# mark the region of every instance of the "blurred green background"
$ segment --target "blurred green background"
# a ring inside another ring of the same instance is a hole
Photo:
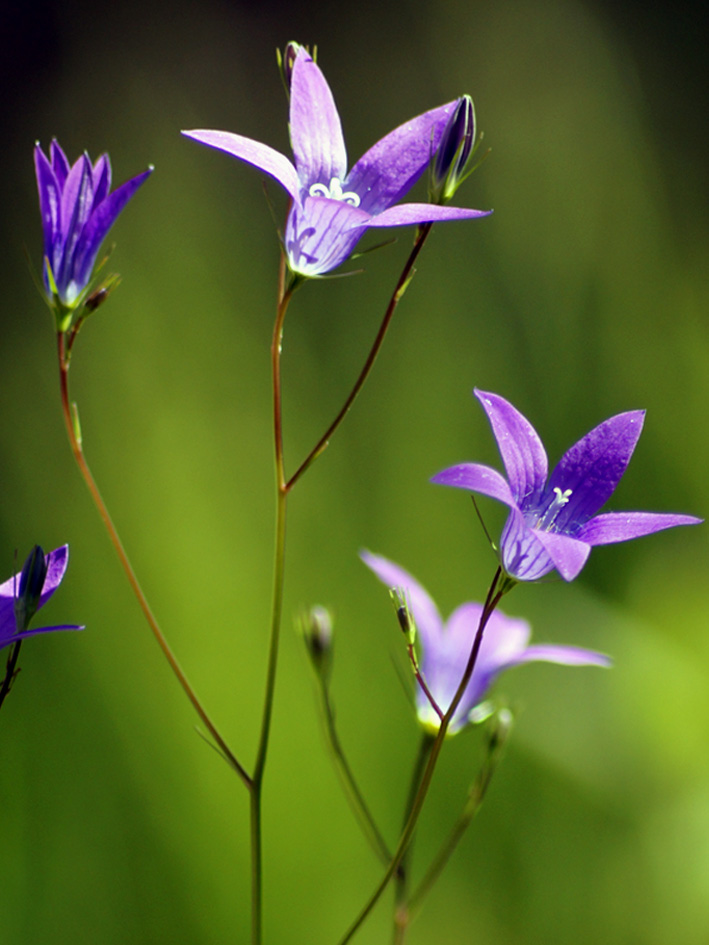
[[[692,6],[550,0],[429,0],[355,5],[212,2],[161,8],[120,0],[103,8],[76,2],[4,7],[2,198],[1,558],[3,580],[34,543],[72,546],[68,577],[43,618],[86,623],[85,633],[34,639],[23,647],[20,676],[0,715],[3,856],[0,860],[0,939],[4,945],[62,945],[75,942],[198,945],[248,942],[248,814],[245,790],[194,732],[195,717],[149,635],[72,461],[60,417],[52,325],[27,271],[22,246],[40,266],[41,238],[31,147],[56,135],[70,157],[109,150],[117,184],[154,162],[156,172],[115,226],[111,267],[124,276],[120,290],[81,333],[72,369],[87,455],[150,598],[190,678],[248,768],[254,755],[265,665],[273,526],[269,353],[279,250],[257,172],[179,137],[179,128],[233,129],[287,151],[286,106],[273,51],[290,39],[315,44],[341,111],[351,159],[406,118],[469,91],[492,154],[457,196],[461,205],[496,209],[491,219],[435,228],[370,383],[346,424],[292,497],[282,658],[265,800],[266,941],[277,943],[336,943],[381,874],[340,795],[319,730],[310,673],[290,618],[303,605],[326,603],[336,614],[335,700],[343,739],[385,835],[396,837],[418,734],[392,664],[401,643],[385,592],[356,558],[362,545],[397,560],[426,584],[446,614],[462,601],[483,596],[494,565],[466,496],[428,484],[431,474],[462,459],[499,463],[488,425],[470,390],[476,385],[507,396],[535,423],[554,461],[577,437],[614,412],[646,406],[646,430],[611,507],[706,513],[709,496],[705,45]],[[508,674],[498,687],[519,713],[513,739],[484,806],[409,936],[415,943],[703,945],[709,933],[709,645],[707,635],[707,529],[697,527],[595,551],[577,582],[516,589],[505,609],[531,619],[536,639],[595,647],[615,656],[611,672],[534,665]],[[409,247],[412,233],[399,230],[397,244],[366,258],[365,275],[306,285],[288,312],[284,359],[287,463],[292,470],[332,417],[362,361]],[[420,867],[455,818],[480,759],[479,735],[468,731],[448,744],[422,823],[416,854]],[[389,941],[391,910],[387,899],[360,934],[363,944]],[[286,202],[274,184],[268,190],[281,220]],[[502,510],[484,505],[491,529],[503,522]]]

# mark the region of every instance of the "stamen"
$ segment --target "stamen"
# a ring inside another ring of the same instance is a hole
[[[330,182],[329,187],[323,183],[316,183],[312,185],[309,190],[309,195],[315,197],[325,197],[330,199],[337,200],[347,203],[354,207],[358,207],[360,203],[360,198],[358,194],[354,192],[343,192],[341,182],[339,178],[333,177]]]
[[[536,527],[547,531],[551,530],[557,516],[560,511],[570,500],[572,493],[572,489],[561,490],[558,486],[553,488],[554,495],[548,507],[537,520]]]

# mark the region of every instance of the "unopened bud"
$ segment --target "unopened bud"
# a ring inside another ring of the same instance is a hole
[[[397,620],[402,631],[406,637],[408,645],[414,645],[416,637],[416,626],[414,618],[402,588],[396,587],[390,588],[390,595],[396,610]]]
[[[488,750],[492,753],[496,752],[503,747],[508,738],[512,728],[514,720],[511,710],[505,706],[498,709],[492,717],[487,732]]]
[[[293,68],[299,49],[301,48],[299,44],[294,42],[289,42],[284,49],[282,53],[279,48],[276,52],[278,64],[287,94],[290,90]]]
[[[431,177],[431,201],[442,204],[450,200],[466,176],[466,167],[474,150],[475,140],[475,113],[471,97],[466,94],[459,99],[444,131],[434,159]]]
[[[14,604],[14,609],[17,632],[22,632],[28,629],[31,620],[38,608],[47,573],[47,564],[43,550],[39,545],[35,545],[24,563],[20,576]]]
[[[328,677],[332,662],[332,640],[333,632],[331,615],[323,606],[315,605],[299,619],[300,627],[310,659],[316,672],[319,676]]]
[[[104,303],[119,284],[121,280],[120,274],[112,274],[99,286],[92,290],[83,303],[87,314],[93,313],[98,307]]]

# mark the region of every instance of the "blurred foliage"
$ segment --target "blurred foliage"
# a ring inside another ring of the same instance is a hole
[[[341,110],[351,159],[405,118],[469,91],[492,155],[457,195],[457,203],[496,210],[491,219],[436,228],[367,389],[326,453],[294,493],[291,507],[285,613],[322,602],[337,615],[333,688],[343,740],[387,838],[396,837],[418,734],[391,664],[400,642],[389,601],[355,555],[362,545],[400,561],[427,586],[445,611],[484,594],[494,565],[467,498],[427,484],[432,473],[458,460],[499,463],[486,421],[470,394],[473,385],[500,392],[531,418],[554,460],[590,427],[619,410],[647,407],[646,430],[612,507],[705,513],[709,496],[706,145],[698,39],[684,10],[557,0],[363,3],[355,8],[210,2],[165,9],[119,0],[102,11],[70,1],[4,12],[6,37],[0,274],[4,288],[0,444],[5,499],[0,507],[4,578],[35,542],[71,545],[70,571],[46,618],[84,622],[85,633],[27,641],[16,686],[0,716],[4,845],[0,925],[6,945],[169,942],[205,945],[248,939],[248,817],[246,792],[193,730],[195,718],[151,640],[72,462],[61,423],[51,323],[22,260],[24,243],[39,270],[40,230],[31,160],[31,143],[57,136],[70,157],[109,150],[118,183],[154,162],[157,171],[112,231],[123,285],[82,331],[71,372],[88,457],[149,596],[195,686],[248,767],[260,714],[269,608],[273,519],[269,359],[279,245],[256,172],[179,137],[179,128],[224,127],[287,149],[286,108],[273,51],[290,39],[314,43]],[[536,639],[598,647],[617,659],[610,673],[538,665],[510,673],[502,687],[520,717],[484,807],[410,934],[410,942],[693,945],[707,941],[709,842],[706,531],[693,528],[595,551],[578,582],[516,589],[506,609],[532,619]],[[335,942],[380,876],[339,792],[318,728],[307,661],[287,616],[265,801],[267,942]],[[364,258],[365,274],[307,285],[289,311],[284,348],[287,462],[291,471],[330,420],[360,366],[411,241],[402,230],[396,244]],[[470,731],[447,745],[415,850],[422,865],[463,804],[481,748]],[[387,941],[391,915],[380,905],[360,941]],[[483,512],[494,530],[504,513],[489,502]],[[268,187],[279,220],[286,206],[275,185]]]

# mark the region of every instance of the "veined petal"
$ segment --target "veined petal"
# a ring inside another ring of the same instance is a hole
[[[461,488],[491,497],[513,508],[518,508],[508,483],[498,471],[481,464],[463,463],[446,469],[432,477],[431,482]]]
[[[347,172],[347,158],[340,118],[330,89],[321,71],[302,46],[298,51],[293,67],[290,88],[290,136],[299,180],[306,194],[313,183],[322,183],[328,185],[333,178],[343,181]]]
[[[300,199],[298,175],[292,162],[282,154],[269,146],[229,131],[199,130],[181,131],[183,135],[208,146],[225,152],[257,168],[275,179],[296,200]]]
[[[574,536],[592,546],[620,542],[651,534],[658,531],[682,525],[700,524],[703,520],[692,516],[666,513],[633,512],[625,513],[603,513],[588,521]]]
[[[381,139],[362,156],[352,168],[343,187],[360,195],[360,207],[372,214],[378,214],[400,200],[414,185],[428,165],[440,142],[441,137],[449,119],[457,105],[457,100],[426,112],[401,125]]]
[[[34,150],[35,166],[43,231],[43,251],[53,268],[55,263],[54,256],[55,247],[61,242],[61,188],[54,170],[38,143]]]
[[[58,143],[56,139],[52,139],[50,146],[50,156],[51,164],[61,190],[63,188],[70,170],[70,165],[63,150]]]
[[[301,208],[296,202],[291,207],[286,224],[285,245],[291,270],[307,276],[322,275],[334,269],[347,259],[363,234],[371,219],[368,214],[344,201],[320,197],[306,197]]]
[[[45,561],[47,565],[47,569],[38,607],[42,607],[49,600],[59,586],[67,569],[69,557],[69,546],[65,544],[45,555]]]
[[[534,504],[543,491],[546,481],[548,469],[547,456],[540,438],[528,420],[507,401],[498,395],[475,389],[474,393],[482,405],[490,421],[507,474],[511,491],[517,504],[524,509]]]
[[[93,201],[93,188],[92,167],[87,154],[85,152],[72,166],[65,182],[62,192],[62,237],[66,242],[75,236],[88,217]]]
[[[642,430],[645,412],[638,410],[620,414],[610,418],[593,429],[566,452],[552,473],[549,484],[549,489],[571,490],[568,500],[556,518],[556,529],[561,530],[573,530],[593,516],[604,504],[614,491],[627,467]]]
[[[94,207],[97,207],[106,197],[110,191],[111,179],[111,169],[110,160],[108,154],[104,153],[98,158],[93,167]]]
[[[83,230],[77,244],[72,263],[73,282],[77,288],[77,294],[88,282],[101,243],[126,204],[152,172],[153,168],[151,167],[141,174],[124,183],[114,191],[95,209]]]
[[[383,584],[390,588],[400,587],[404,592],[423,644],[425,652],[440,646],[443,629],[442,619],[435,603],[425,589],[404,569],[383,557],[362,549],[360,556],[363,561],[375,574]]]
[[[605,654],[595,651],[573,646],[563,645],[540,644],[530,646],[516,657],[512,657],[500,668],[505,669],[517,665],[534,661],[542,661],[571,666],[590,666],[611,667],[612,659]]]
[[[591,547],[587,542],[558,533],[534,529],[534,536],[541,543],[556,569],[565,581],[571,581],[580,573],[590,553]]]
[[[369,226],[376,227],[397,226],[432,222],[462,220],[480,217],[489,215],[493,211],[486,211],[429,204],[407,203],[394,206],[372,217]]]
[[[74,255],[93,206],[93,191],[92,168],[88,157],[85,153],[75,163],[71,169],[62,194],[62,236],[63,244],[61,258],[53,260],[53,269],[60,295],[65,302],[71,303],[82,286],[76,289],[76,271],[73,264]]]
[[[518,581],[535,581],[554,570],[555,564],[542,543],[538,539],[538,533],[527,525],[521,512],[515,508],[511,510],[503,530],[500,541],[501,561],[506,572]]]

